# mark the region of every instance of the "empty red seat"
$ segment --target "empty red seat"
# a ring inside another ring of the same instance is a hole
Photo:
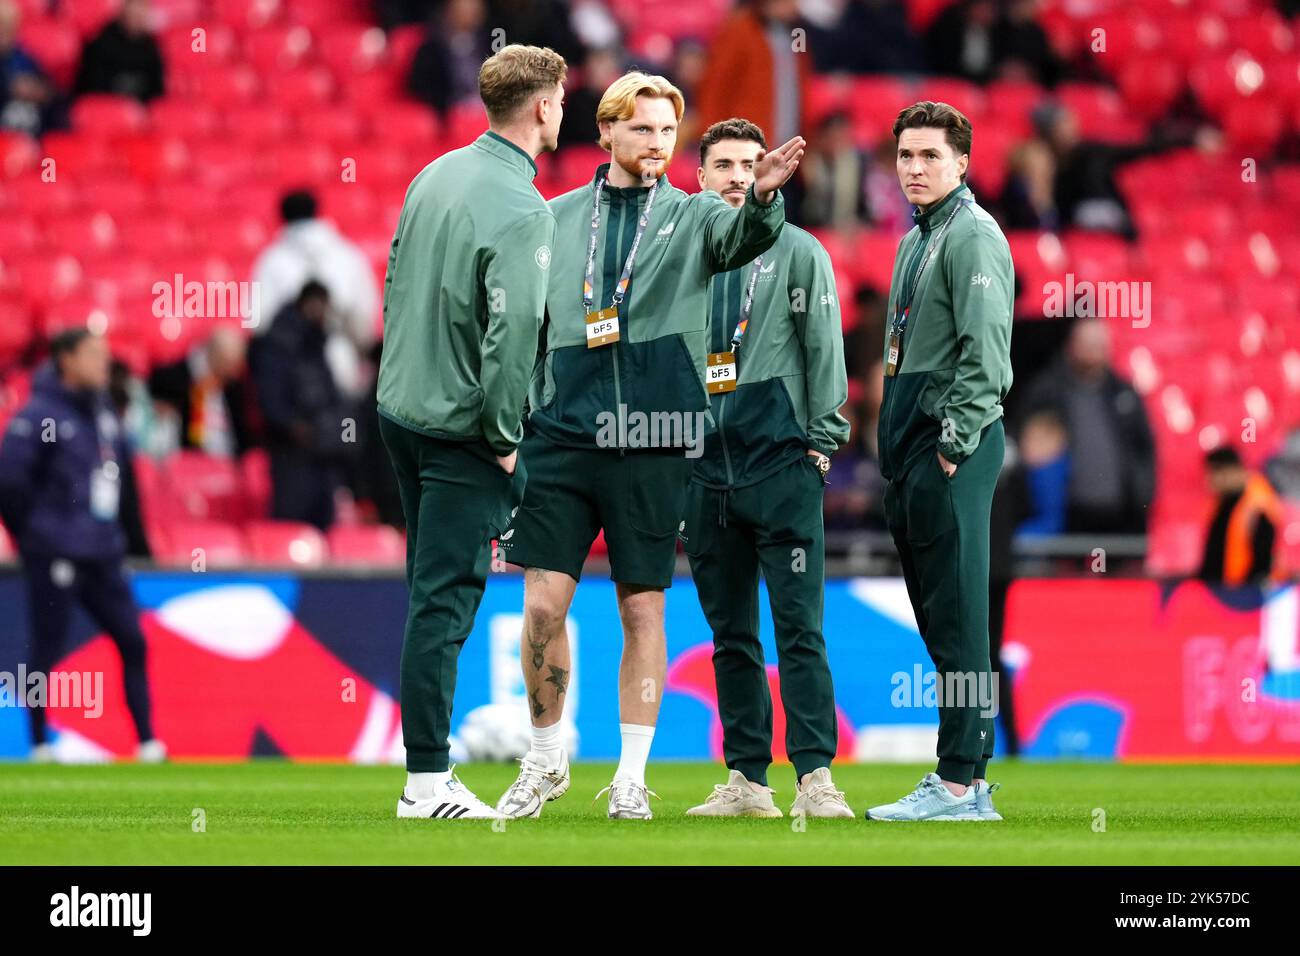
[[[312,48],[312,39],[310,31],[299,25],[273,24],[248,33],[243,37],[243,50],[246,60],[261,73],[295,70],[309,58]]]
[[[325,537],[311,525],[293,522],[269,521],[255,521],[249,523],[245,529],[250,558],[254,564],[273,566],[290,566],[304,568],[320,567],[324,562],[328,552]]]
[[[71,110],[72,126],[79,131],[101,136],[110,136],[138,131],[147,124],[149,112],[136,98],[106,94],[89,94],[79,97],[74,103]]]
[[[372,25],[352,23],[332,26],[319,30],[316,46],[317,52],[322,62],[329,67],[340,82],[348,82],[354,75],[382,67],[388,47],[388,41],[382,29]]]
[[[184,565],[206,569],[217,567],[237,567],[247,562],[248,558],[242,535],[236,525],[219,521],[174,521],[164,526],[155,526],[150,531],[149,537],[155,560],[163,564]]]
[[[219,115],[204,103],[173,97],[168,97],[154,101],[150,108],[151,124],[157,132],[177,135],[187,140],[205,139],[217,133],[221,125]]]
[[[359,525],[350,527],[336,526],[330,530],[327,538],[331,562],[336,564],[359,565],[376,565],[388,567],[401,567],[405,561],[405,541],[403,535],[388,525]]]
[[[187,514],[197,519],[222,520],[242,520],[242,482],[237,462],[231,459],[210,455],[196,450],[182,450],[171,457],[166,464],[166,483],[170,494],[178,498]]]
[[[335,86],[335,82],[330,72],[322,67],[308,66],[266,77],[267,94],[274,103],[289,110],[299,110],[311,105],[322,105],[332,102]]]

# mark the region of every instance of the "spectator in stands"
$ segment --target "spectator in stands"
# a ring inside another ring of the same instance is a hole
[[[31,642],[29,668],[47,676],[62,654],[74,607],[80,604],[115,643],[121,656],[126,704],[139,740],[139,759],[154,762],[165,759],[165,747],[153,737],[146,663],[146,646],[131,589],[122,572],[126,538],[121,521],[123,498],[122,466],[130,456],[120,422],[109,403],[110,357],[106,341],[82,327],[61,333],[51,341],[51,361],[35,374],[30,402],[11,420],[0,451],[0,515],[17,543],[26,579]],[[47,741],[45,711],[40,707],[31,709],[34,760],[50,760],[55,756]]]
[[[573,63],[582,61],[585,50],[571,22],[571,5],[563,0],[490,0],[488,21],[494,29],[502,29],[506,43],[548,47],[563,57],[568,62]]]
[[[842,112],[833,112],[822,121],[814,138],[810,142],[800,170],[804,179],[803,221],[807,226],[846,229],[855,228],[867,213],[864,187],[869,159],[855,144],[852,124],[848,115]]]
[[[273,485],[272,515],[274,519],[306,522],[326,531],[334,521],[334,495],[345,454],[345,409],[326,358],[327,329],[331,298],[327,287],[312,279],[303,286],[295,301],[280,308],[252,361],[258,399],[265,424]]]
[[[492,52],[485,27],[486,7],[484,0],[447,0],[446,4],[435,11],[429,18],[425,38],[415,53],[406,86],[411,95],[443,114],[464,101],[478,102],[478,73],[482,63]]]
[[[599,133],[595,119],[597,107],[604,92],[624,71],[617,52],[611,49],[589,51],[582,63],[581,72],[581,84],[565,90],[565,109],[567,121],[560,126],[558,144],[560,148],[577,145],[598,145]]]
[[[1043,408],[1032,414],[1022,427],[1019,445],[1019,465],[1023,475],[1025,513],[1016,530],[1017,535],[1040,536],[1063,534],[1066,530],[1070,474],[1069,438],[1064,422],[1053,408]]]
[[[155,369],[149,379],[149,389],[155,401],[170,408],[178,418],[179,443],[183,448],[196,449],[220,457],[238,456],[250,447],[252,441],[246,411],[246,344],[241,334],[233,328],[222,325],[214,331],[207,341],[194,347],[184,359]]]
[[[1017,527],[1027,515],[1029,508],[1025,472],[1022,461],[1018,461],[1014,442],[1009,441],[1006,446],[1003,466],[995,488],[990,511],[989,618],[990,660],[998,681],[998,739],[1007,756],[1014,757],[1020,753],[1020,740],[1015,718],[1014,682],[1002,659],[1007,599],[1010,587],[1017,577],[1013,545]]]
[[[1071,467],[1068,498],[1067,531],[1079,533],[1145,534],[1149,507],[1154,494],[1155,468],[1154,439],[1143,403],[1137,392],[1111,368],[1110,333],[1102,319],[1086,318],[1075,321],[1064,354],[1047,367],[1030,385],[1024,401],[1025,416],[1051,409],[1067,426]]]
[[[75,94],[100,93],[132,97],[146,103],[164,94],[164,65],[158,45],[150,30],[150,0],[123,0],[120,16],[108,23],[83,49],[75,84]]]
[[[1007,230],[1059,231],[1060,219],[1055,203],[1055,159],[1051,150],[1041,140],[1032,139],[1019,144],[1008,157],[1008,174],[1000,202],[1002,227]]]
[[[960,0],[940,12],[931,23],[925,33],[925,48],[927,52],[929,73],[956,76],[981,84],[991,79],[995,71],[995,38],[997,23],[997,6],[994,0]]]
[[[380,305],[378,288],[368,260],[360,248],[337,231],[331,223],[317,217],[317,198],[309,191],[292,191],[283,197],[280,208],[284,226],[273,242],[260,253],[254,265],[253,278],[259,291],[262,321],[253,330],[259,339],[269,331],[268,317],[274,317],[283,306],[294,301],[307,281],[314,279],[326,285],[331,303],[327,349],[328,361],[338,387],[348,398],[361,398],[370,382],[363,359],[378,338]]]
[[[1206,455],[1207,480],[1216,502],[1207,531],[1204,553],[1198,577],[1207,583],[1224,586],[1261,586],[1284,577],[1281,561],[1275,556],[1284,515],[1282,501],[1266,477],[1247,468],[1232,447],[1219,447]]]
[[[892,0],[836,0],[824,6],[826,13],[809,28],[809,41],[818,73],[918,73],[924,68],[924,57],[918,39],[907,22],[905,5]],[[811,8],[807,13],[811,20],[817,14]]]
[[[1132,145],[1118,145],[1081,139],[1077,118],[1070,110],[1054,103],[1047,103],[1035,110],[1033,120],[1039,135],[1051,149],[1056,162],[1054,193],[1061,226],[1118,233],[1130,239],[1136,238],[1136,230],[1115,178],[1116,170],[1125,163],[1173,149],[1195,145],[1203,152],[1211,153],[1221,149],[1222,136],[1212,128],[1204,127],[1192,133],[1172,135],[1157,131],[1146,142]]]
[[[1037,19],[1040,5],[1039,0],[1010,0],[1002,9],[995,24],[993,34],[993,53],[996,74],[999,79],[1035,82],[1053,88],[1062,77],[1064,65],[1054,52],[1047,34]]]
[[[17,40],[21,18],[20,7],[12,0],[0,0],[0,128],[38,136],[48,128],[59,124],[60,101],[54,88],[37,62]]]
[[[769,142],[783,143],[798,135],[806,109],[804,100],[812,69],[809,55],[795,52],[792,31],[798,24],[797,0],[742,0],[720,27],[710,45],[707,68],[695,94],[697,120],[701,129],[731,117],[743,116],[766,132]],[[797,222],[802,191],[801,179],[794,177],[783,188],[787,221]]]

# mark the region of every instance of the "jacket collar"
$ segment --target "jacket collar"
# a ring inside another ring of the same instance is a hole
[[[602,202],[635,202],[648,193],[650,187],[646,186],[620,187],[615,187],[606,182],[602,194]],[[597,169],[591,181],[591,189],[595,189],[598,182],[603,178],[607,178],[611,164],[603,163]],[[666,170],[660,178],[662,187],[666,188],[671,186]],[[656,200],[657,204],[662,200]]]
[[[919,206],[913,210],[913,223],[921,228],[922,232],[929,232],[936,222],[941,224],[946,219],[954,204],[964,198],[974,198],[973,194],[965,183],[961,183],[947,194],[943,199],[936,203],[927,211],[923,212]]]
[[[517,145],[489,129],[476,140],[475,144],[522,171],[531,179],[535,177],[538,171],[535,162],[532,157]]]

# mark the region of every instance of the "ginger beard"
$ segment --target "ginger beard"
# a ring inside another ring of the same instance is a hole
[[[633,180],[648,186],[664,175],[671,161],[676,141],[677,121],[672,102],[668,98],[639,96],[632,117],[609,124],[608,131],[612,164]]]

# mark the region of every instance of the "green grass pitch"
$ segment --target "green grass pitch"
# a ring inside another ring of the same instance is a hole
[[[574,764],[570,793],[548,806],[541,820],[511,822],[497,833],[490,824],[395,819],[395,805],[404,776],[400,768],[256,761],[238,764],[193,763],[68,767],[0,764],[0,864],[931,864],[1300,864],[1300,831],[1295,824],[1300,765],[1224,765],[1001,762],[992,777],[1004,785],[996,797],[1003,823],[895,824],[861,820],[865,807],[900,797],[929,769],[918,765],[844,765],[834,771],[859,820],[809,820],[802,829],[791,820],[698,820],[683,815],[726,775],[717,764],[652,762],[648,782],[660,795],[651,822],[608,821],[604,802],[591,799],[613,774],[613,764]],[[457,774],[486,801],[493,802],[514,777],[512,765],[465,765]],[[792,801],[793,771],[786,765],[775,767],[770,779],[784,812]],[[197,809],[203,812],[205,832],[194,832]]]

